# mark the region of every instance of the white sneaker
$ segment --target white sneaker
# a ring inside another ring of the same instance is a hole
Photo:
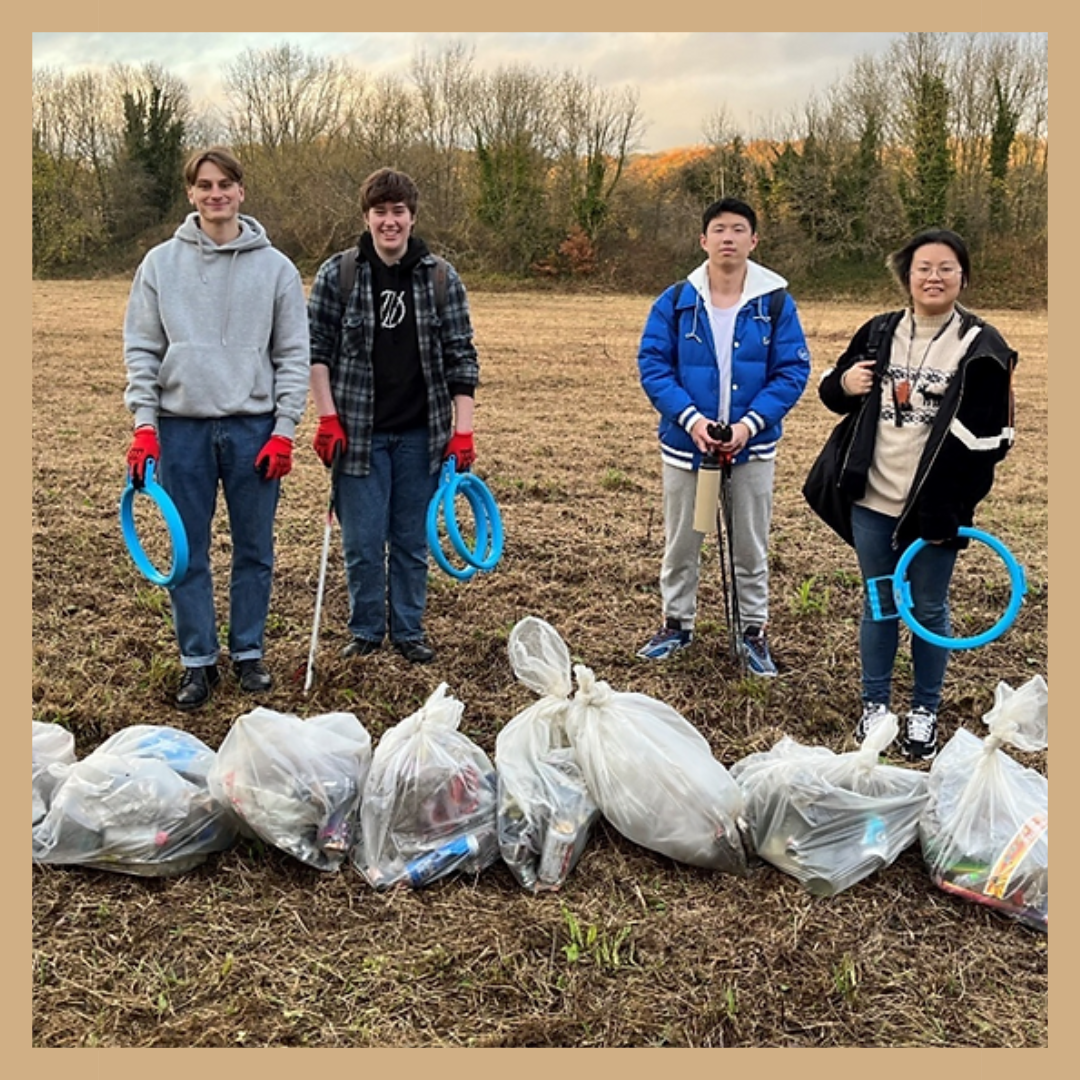
[[[908,713],[905,720],[904,730],[901,740],[901,751],[910,760],[916,761],[933,759],[937,751],[937,714],[921,706],[917,706]]]
[[[890,714],[889,707],[883,703],[871,702],[866,702],[861,716],[856,725],[854,736],[857,742],[862,743],[873,728]]]

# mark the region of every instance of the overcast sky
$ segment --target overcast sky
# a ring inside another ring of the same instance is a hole
[[[652,151],[701,142],[704,119],[721,108],[746,135],[761,134],[771,120],[781,120],[800,109],[811,94],[822,92],[848,72],[855,57],[883,52],[898,34],[882,33],[436,33],[247,33],[33,33],[33,65],[73,71],[121,62],[137,66],[153,60],[186,82],[196,103],[219,99],[221,72],[247,48],[264,49],[289,40],[315,55],[346,58],[365,73],[407,75],[410,61],[420,47],[433,54],[451,40],[463,40],[474,47],[474,65],[482,71],[517,62],[552,71],[575,70],[594,77],[601,86],[638,88],[641,112],[647,124],[641,149]]]

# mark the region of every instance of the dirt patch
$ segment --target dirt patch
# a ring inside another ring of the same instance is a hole
[[[102,872],[35,868],[33,902],[34,1046],[859,1046],[1046,1046],[1048,942],[1020,926],[934,890],[915,847],[894,865],[829,901],[810,897],[791,879],[760,863],[745,880],[674,864],[600,826],[561,896],[529,897],[502,867],[415,893],[376,894],[352,868],[326,876],[260,844],[243,843],[178,880],[148,882]],[[471,297],[483,372],[477,414],[478,471],[497,498],[507,531],[498,569],[463,584],[434,572],[427,627],[440,655],[431,667],[411,667],[389,650],[359,661],[340,661],[348,607],[335,529],[313,691],[302,694],[325,517],[327,475],[310,449],[312,414],[300,426],[296,469],[284,483],[267,654],[276,688],[260,703],[304,716],[339,709],[355,712],[374,738],[418,707],[441,680],[466,705],[462,728],[491,755],[500,727],[535,698],[514,679],[505,650],[508,630],[527,613],[547,619],[601,680],[665,700],[698,726],[726,766],[783,736],[846,751],[859,705],[856,629],[861,594],[853,554],[805,509],[798,487],[832,423],[812,387],[869,311],[852,305],[802,305],[815,366],[810,388],[789,419],[778,465],[772,556],[771,633],[781,677],[766,684],[741,679],[728,660],[716,548],[707,547],[696,645],[662,666],[633,658],[660,619],[657,579],[663,543],[655,417],[637,382],[636,348],[650,298],[476,294]],[[116,515],[129,433],[120,332],[128,282],[33,283],[33,717],[69,726],[81,757],[118,729],[140,722],[181,726],[217,748],[235,718],[252,706],[228,677],[207,709],[189,716],[168,704],[180,673],[165,594],[140,576],[124,549]],[[978,732],[999,678],[1015,686],[1047,668],[1048,550],[1047,315],[987,312],[1022,356],[1016,379],[1018,440],[977,523],[1002,538],[1026,568],[1029,592],[1014,628],[990,646],[955,654],[947,680],[940,739],[962,725]],[[962,557],[953,592],[959,632],[974,633],[996,621],[1008,594],[1001,563],[974,552]],[[617,959],[595,947],[571,961],[569,913],[599,941],[623,940]],[[219,530],[213,552],[220,597],[229,539]],[[1023,761],[1047,772],[1045,753]]]

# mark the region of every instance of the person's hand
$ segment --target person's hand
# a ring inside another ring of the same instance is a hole
[[[720,441],[718,445],[721,456],[729,460],[737,456],[747,444],[751,436],[750,428],[744,422],[738,421],[730,427],[730,437],[726,440]]]
[[[455,432],[447,445],[443,457],[444,461],[453,455],[456,460],[457,471],[466,471],[472,466],[476,459],[473,432]]]
[[[142,488],[145,483],[146,463],[148,459],[160,460],[160,448],[155,428],[151,425],[142,425],[135,430],[126,460],[133,485],[137,488]]]
[[[840,378],[840,386],[848,396],[860,396],[868,394],[873,384],[873,370],[877,361],[871,359],[859,361],[852,365]]]
[[[292,440],[280,435],[272,435],[256,458],[255,467],[262,475],[264,479],[271,480],[281,479],[291,471],[293,445]]]
[[[345,451],[347,444],[346,434],[337,414],[332,413],[320,416],[316,433],[313,442],[313,447],[316,453],[325,466],[332,467],[335,455]]]

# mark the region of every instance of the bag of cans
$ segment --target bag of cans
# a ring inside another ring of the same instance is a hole
[[[172,728],[152,725],[137,725],[121,730],[80,761],[68,765],[45,816],[32,831],[32,858],[40,864],[79,865],[143,876],[173,876],[203,863],[210,853],[227,849],[236,839],[237,823],[227,809],[212,799],[206,779],[216,755],[192,734]]]
[[[59,724],[32,720],[32,825],[37,824],[47,813],[53,794],[70,766],[75,763],[74,735]]]
[[[1015,691],[1003,681],[997,685],[993,707],[983,718],[990,731],[983,739],[961,727],[938,753],[929,773],[929,802],[919,827],[922,854],[934,883],[944,891],[995,909],[1036,930],[1048,933],[1048,779],[1035,769],[1024,767],[1001,748],[1008,745],[1025,752],[1039,752],[1047,747],[1048,689],[1044,677],[1036,676]]]
[[[498,783],[498,838],[502,858],[519,884],[533,892],[559,889],[579,860],[599,811],[587,790],[585,779],[565,730],[565,719],[572,687],[570,654],[564,641],[546,621],[529,615],[514,626],[507,643],[511,664],[517,678],[541,697],[511,719],[496,737],[495,755]]]
[[[628,839],[682,863],[745,875],[746,859],[740,824],[743,811],[742,793],[700,732],[678,712],[661,701],[639,693],[615,691],[581,664],[573,668],[578,687],[564,720],[571,745],[575,751],[589,791],[605,818]]]
[[[360,837],[352,853],[352,864],[376,890],[399,886],[418,888],[456,873],[478,873],[499,858],[496,828],[496,778],[494,766],[481,748],[458,730],[465,706],[447,692],[447,684],[442,682],[419,710],[382,734],[372,758],[360,810]]]
[[[241,820],[252,834],[322,872],[339,870],[355,838],[358,806],[372,756],[370,735],[355,715],[349,712],[324,713],[307,719],[259,707],[237,718],[222,743],[209,777],[210,791]]]
[[[796,878],[810,894],[833,897],[880,868],[890,865],[916,839],[919,818],[927,802],[926,773],[881,763],[880,755],[898,734],[897,717],[891,713],[872,728],[858,751],[838,754],[824,747],[807,747],[784,735],[769,751],[752,754],[733,764],[731,772],[745,796],[746,816],[752,845],[758,857]]]

